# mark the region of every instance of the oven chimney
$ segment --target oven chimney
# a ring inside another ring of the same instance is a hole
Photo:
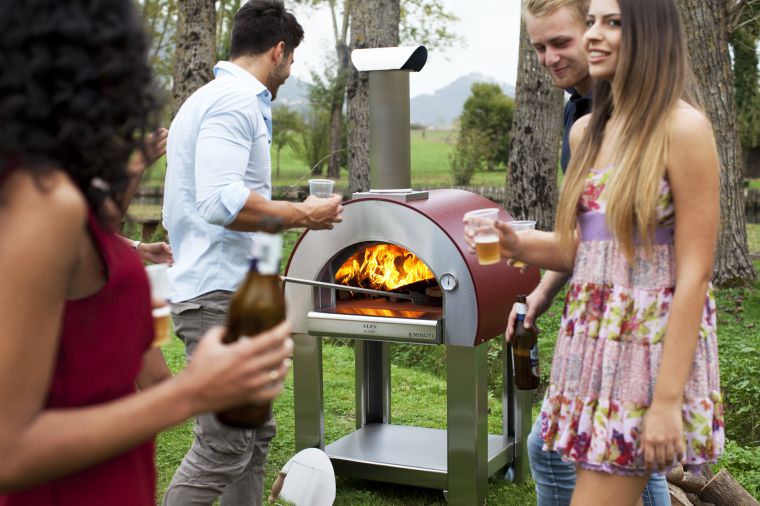
[[[370,159],[371,189],[376,190],[399,189],[411,189],[410,129],[409,72],[419,72],[425,65],[427,58],[427,49],[423,46],[404,47],[357,49],[352,52],[351,59],[358,71],[369,71]]]

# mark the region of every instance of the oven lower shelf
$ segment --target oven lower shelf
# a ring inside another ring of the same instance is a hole
[[[447,431],[443,430],[386,424],[370,424],[326,446],[325,451],[331,460],[336,474],[371,480],[436,489],[448,489],[447,462]],[[511,462],[514,455],[514,439],[507,436],[488,435],[488,460],[487,472],[490,477]]]
[[[440,313],[423,313],[421,318],[404,318],[380,316],[369,316],[362,314],[346,314],[333,310],[324,310],[318,311],[310,311],[307,316],[307,327],[309,335],[320,336],[341,337],[358,339],[427,344],[441,344],[443,340],[443,320]],[[428,320],[425,316],[433,318]]]

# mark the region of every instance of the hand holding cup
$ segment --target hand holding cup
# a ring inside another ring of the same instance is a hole
[[[518,234],[525,230],[535,230],[536,220],[514,220],[512,221],[506,222],[507,226],[513,231]],[[523,262],[518,260],[512,260],[511,265],[516,268],[524,269],[528,266]]]
[[[168,273],[168,264],[154,264],[146,267],[146,271],[150,282],[152,305],[152,314],[154,322],[154,339],[152,344],[154,347],[161,346],[168,343],[171,339],[171,321],[169,299],[170,287]]]
[[[333,192],[334,181],[329,179],[308,179],[309,184],[310,194],[311,195],[321,198],[330,198]]]
[[[499,208],[487,208],[485,209],[474,210],[464,214],[464,226],[465,238],[471,248],[474,248],[480,265],[489,265],[498,263],[501,258],[499,251],[499,235],[495,225],[498,216]]]

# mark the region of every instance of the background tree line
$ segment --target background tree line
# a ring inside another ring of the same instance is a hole
[[[346,146],[348,134],[345,112],[350,77],[357,81],[349,59],[351,51],[373,37],[380,41],[386,32],[399,34],[388,38],[396,44],[403,43],[423,44],[430,49],[442,49],[461,41],[450,28],[457,18],[447,11],[439,0],[395,0],[390,3],[390,10],[399,12],[389,20],[362,19],[363,12],[380,12],[387,7],[386,2],[349,0],[291,0],[289,7],[298,9],[297,14],[305,14],[314,9],[327,8],[331,14],[334,49],[321,72],[312,72],[309,87],[309,110],[301,116],[277,103],[273,109],[273,123],[279,123],[276,131],[286,139],[275,139],[277,154],[288,144],[318,176],[327,164],[327,177],[338,178],[348,163]],[[228,59],[232,21],[243,0],[138,0],[153,42],[151,59],[161,82],[172,89],[172,114],[193,91],[212,78],[211,70],[216,60]],[[365,47],[378,47],[374,44]]]
[[[359,74],[348,64],[351,49],[398,45],[400,41],[420,43],[439,49],[460,41],[452,30],[457,18],[445,10],[440,0],[293,0],[291,7],[306,8],[328,7],[331,14],[335,53],[322,74],[313,76],[310,94],[311,112],[301,119],[286,111],[277,111],[278,135],[276,148],[292,144],[315,171],[322,172],[317,155],[327,156],[327,175],[338,178],[341,166],[348,166],[350,192],[369,188],[367,77]],[[742,193],[744,167],[749,155],[760,146],[760,115],[757,64],[760,0],[678,0],[682,15],[696,79],[695,96],[712,121],[718,143],[721,166],[721,225],[715,279],[722,284],[752,279],[756,276],[748,254]],[[507,209],[516,217],[534,216],[545,229],[552,226],[557,195],[556,173],[561,127],[562,91],[554,89],[529,46],[523,26],[521,40],[515,105],[487,85],[475,86],[461,117],[458,149],[451,161],[457,182],[465,182],[468,171],[507,165]],[[140,0],[153,43],[151,55],[161,81],[172,87],[173,104],[181,104],[188,95],[210,79],[214,62],[228,55],[230,27],[242,0]],[[347,102],[348,123],[343,117]]]

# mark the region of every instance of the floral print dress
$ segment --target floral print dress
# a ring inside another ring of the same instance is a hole
[[[558,451],[565,460],[574,462],[586,469],[621,475],[647,475],[641,444],[644,417],[651,403],[659,369],[669,311],[675,288],[675,262],[673,241],[674,209],[669,184],[663,179],[658,206],[659,225],[655,234],[651,253],[647,256],[642,245],[637,245],[633,264],[629,263],[605,225],[605,202],[599,199],[612,170],[608,169],[591,171],[579,204],[578,224],[581,237],[555,349],[550,384],[541,408],[541,434],[546,449]],[[716,309],[711,285],[704,303],[697,347],[683,399],[684,441],[684,464],[692,466],[715,461],[722,452],[724,439],[723,405],[720,390],[716,330]],[[661,379],[667,380],[667,371],[662,371]]]

